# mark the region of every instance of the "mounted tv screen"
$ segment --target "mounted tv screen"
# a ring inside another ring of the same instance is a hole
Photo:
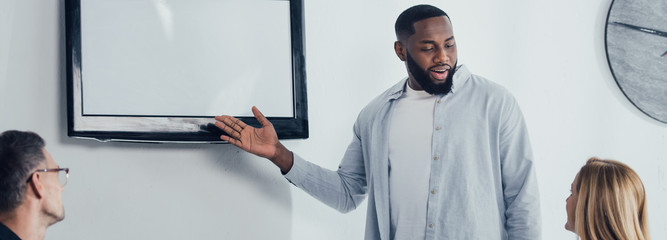
[[[304,58],[303,9],[302,0],[66,0],[66,35],[68,114],[68,133],[70,137],[91,138],[105,141],[166,142],[221,142],[219,136],[224,133],[213,125],[215,115],[232,115],[254,126],[259,126],[251,111],[251,106],[257,106],[272,123],[281,139],[308,138],[308,129]]]

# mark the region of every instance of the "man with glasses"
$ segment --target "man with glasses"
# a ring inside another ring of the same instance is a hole
[[[0,240],[43,239],[46,231],[47,227],[64,219],[64,210],[61,195],[67,181],[69,169],[59,167],[45,148],[44,140],[36,133],[11,130],[0,134]]]

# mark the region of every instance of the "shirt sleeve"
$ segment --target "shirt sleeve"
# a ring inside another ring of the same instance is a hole
[[[305,191],[312,196],[331,207],[341,212],[348,212],[354,209],[362,202],[366,195],[367,191],[367,185],[365,168],[362,150],[361,140],[358,133],[358,124],[355,124],[353,140],[349,145],[337,171],[325,169],[313,163],[307,161],[295,154],[293,166],[285,176],[291,183]]]
[[[513,98],[506,103],[501,116],[500,129],[500,154],[506,222],[505,226],[510,239],[541,239],[541,220],[538,188],[535,171],[534,161],[529,138],[523,116],[514,98]]]

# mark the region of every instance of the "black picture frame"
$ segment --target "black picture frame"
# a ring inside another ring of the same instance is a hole
[[[66,76],[68,128],[67,133],[69,137],[95,139],[101,141],[148,142],[161,143],[171,142],[196,143],[224,143],[219,137],[223,132],[214,125],[213,116],[183,116],[161,115],[95,115],[85,114],[82,110],[81,84],[85,76],[82,76],[82,66],[81,29],[81,2],[86,0],[65,0],[66,22]],[[293,117],[282,117],[266,116],[271,122],[276,130],[279,139],[304,139],[309,137],[308,124],[305,64],[304,45],[304,28],[303,5],[302,0],[289,0],[290,18],[292,90],[293,100]],[[128,121],[128,124],[137,126],[122,129],[104,128],[105,124],[118,121]],[[164,123],[179,127],[162,130],[145,130],[144,126]],[[260,125],[254,117],[240,116],[236,118],[258,128]],[[91,128],[84,126],[83,122],[92,122],[102,127]]]

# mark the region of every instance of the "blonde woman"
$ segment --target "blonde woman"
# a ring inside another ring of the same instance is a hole
[[[603,160],[596,158],[591,158],[580,170],[571,186],[571,194],[566,201],[566,206],[568,218],[565,228],[577,234],[581,240],[650,240],[648,227],[645,190],[639,176],[628,166],[620,162],[612,160]]]

